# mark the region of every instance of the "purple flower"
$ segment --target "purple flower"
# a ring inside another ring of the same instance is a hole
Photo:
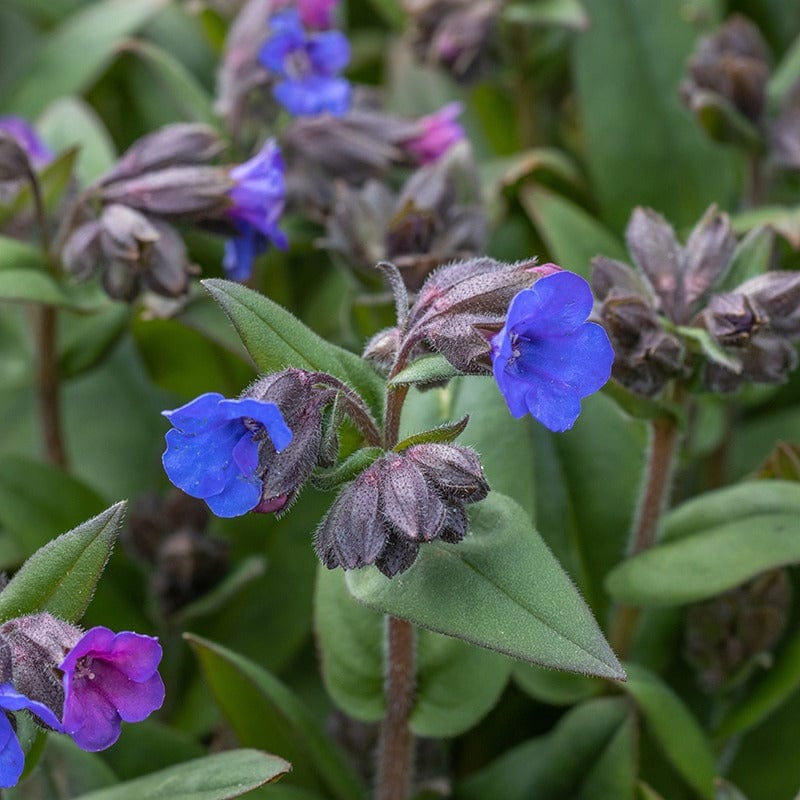
[[[420,132],[412,138],[406,140],[402,143],[405,149],[419,164],[428,164],[436,161],[449,150],[452,146],[466,138],[464,128],[456,121],[462,110],[462,105],[457,102],[447,104],[437,111],[418,120]]]
[[[5,132],[14,138],[27,155],[34,167],[40,168],[52,161],[54,154],[41,139],[32,125],[21,117],[9,115],[0,117],[0,130]]]
[[[161,460],[169,479],[179,488],[191,496],[203,499],[217,516],[228,517],[243,515],[257,506],[261,500],[262,480],[258,473],[259,461],[259,443],[268,436],[277,452],[281,452],[292,440],[292,433],[287,426],[277,405],[251,398],[227,399],[218,393],[206,393],[178,409],[162,412],[175,427],[166,434],[167,447]]]
[[[62,727],[52,710],[42,703],[30,699],[16,691],[10,683],[0,684],[0,788],[8,788],[16,785],[22,773],[24,764],[24,754],[11,723],[5,712],[26,709],[35,714],[47,725],[57,731],[61,731]]]
[[[136,722],[143,720],[163,704],[165,688],[157,669],[163,653],[156,638],[125,631],[117,634],[105,627],[94,627],[86,632],[70,651],[58,667],[62,670],[65,695],[62,728],[82,749],[90,751],[102,750],[113,744],[120,735],[121,721]]]
[[[592,309],[593,299],[588,283],[577,274],[561,271],[538,280],[531,288],[519,292],[510,303],[506,324],[491,341],[494,376],[513,416],[519,418],[529,413],[552,431],[563,431],[572,427],[580,412],[580,399],[601,388],[609,380],[614,353],[606,332],[600,325],[586,321]]]
[[[284,250],[288,245],[287,237],[277,225],[284,208],[285,196],[284,163],[279,149],[274,139],[269,139],[255,156],[230,170],[230,177],[236,182],[228,194],[233,203],[227,213],[240,231],[240,235],[226,242],[223,265],[229,277],[235,280],[243,280],[249,277],[255,257],[266,250],[270,243]]]
[[[289,112],[297,116],[315,115],[326,112],[336,115],[343,115],[349,108],[351,88],[347,80],[336,76],[349,63],[350,49],[346,38],[340,31],[330,31],[311,33],[304,29],[298,10],[290,9],[274,15],[270,18],[271,35],[260,49],[259,62],[281,79],[273,89],[274,96]]]

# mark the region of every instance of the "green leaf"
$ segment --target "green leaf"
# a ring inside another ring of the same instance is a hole
[[[80,796],[79,800],[224,800],[237,797],[277,779],[291,770],[293,766],[277,756],[251,749],[240,749],[214,754],[182,763],[118,785]]]
[[[455,441],[467,427],[469,420],[469,416],[465,416],[456,423],[443,424],[433,429],[420,432],[407,437],[400,441],[393,449],[399,453],[417,444],[430,443],[447,443]]]
[[[420,626],[531,662],[560,669],[621,680],[625,675],[582,598],[536,531],[525,511],[511,499],[492,491],[487,499],[470,507],[470,535],[456,546],[436,541],[424,545],[413,568],[390,580],[373,567],[347,572],[347,587],[354,597],[375,610],[409,620]]]
[[[774,663],[770,666],[765,675],[750,688],[746,696],[725,715],[714,732],[715,739],[722,740],[755,727],[781,707],[800,686],[800,632],[796,631],[775,657]]]
[[[588,27],[590,20],[580,0],[540,0],[533,2],[527,1],[510,3],[502,10],[502,18],[509,23],[542,27],[564,27],[569,29],[584,30]]]
[[[113,142],[103,122],[94,110],[78,97],[62,97],[50,104],[38,120],[37,129],[46,143],[56,152],[75,147],[79,150],[75,167],[76,174],[82,184],[86,185],[110,168],[115,160],[116,152]]]
[[[369,0],[369,2],[375,10],[384,20],[387,24],[396,29],[402,29],[405,22],[405,16],[399,0]]]
[[[787,241],[795,250],[800,248],[800,207],[789,208],[781,206],[762,206],[755,209],[744,211],[732,216],[731,221],[734,232],[741,234],[758,227],[768,227]]]
[[[9,105],[10,110],[27,117],[34,117],[50,102],[61,96],[82,93],[102,72],[113,56],[120,41],[137,29],[166,4],[166,0],[104,0],[87,6],[69,16],[46,39],[38,50],[32,67],[13,95]]]
[[[392,388],[403,385],[424,384],[446,381],[461,374],[444,356],[434,354],[417,359],[390,380],[387,385]]]
[[[789,513],[776,513],[756,515],[743,519],[734,519],[692,536],[659,545],[624,562],[610,573],[606,582],[607,591],[618,601],[636,605],[671,605],[691,603],[714,596],[737,586],[767,569],[800,562],[800,518],[795,510]],[[735,506],[730,513],[736,515]]]
[[[368,447],[357,450],[336,466],[325,469],[317,469],[312,475],[311,479],[314,485],[321,490],[326,491],[334,490],[343,483],[353,479],[385,452],[381,447]]]
[[[268,298],[239,284],[219,279],[209,279],[202,282],[232,322],[250,355],[260,370],[269,373],[292,367],[328,373],[344,381],[362,395],[378,419],[383,418],[383,382],[378,373],[361,358],[324,340],[286,310]]]
[[[747,118],[737,110],[735,106],[717,92],[695,89],[691,96],[691,109],[700,125],[713,140],[743,148],[760,155],[766,149],[763,136],[758,128]]]
[[[626,261],[628,256],[622,244],[609,230],[583,209],[555,193],[541,187],[530,184],[521,188],[519,195],[520,202],[546,244],[551,256],[564,268],[575,272],[588,279],[590,275],[590,263],[593,256],[602,255]]]
[[[293,772],[287,780],[310,789],[324,791],[337,798],[360,800],[364,791],[340,754],[300,700],[284,685],[268,672],[253,662],[223,647],[190,634],[184,635],[198,658],[205,678],[217,702],[242,744],[282,753],[292,764]]]
[[[53,466],[18,456],[2,456],[0,460],[0,523],[5,530],[20,546],[25,558],[50,541],[53,532],[72,528],[88,517],[101,511],[105,504],[97,493],[69,474]]]
[[[713,201],[732,196],[737,175],[735,156],[707,140],[682,105],[677,90],[697,34],[680,0],[583,0],[592,22],[590,28],[575,40],[572,64],[588,165],[604,217],[614,230],[623,230],[634,205],[650,206],[663,213],[677,228],[693,224]]]
[[[735,519],[744,519],[767,514],[796,513],[800,516],[800,486],[794,481],[769,480],[765,481],[749,481],[703,494],[685,502],[668,513],[664,519],[662,540],[668,541],[689,536],[726,523]]]
[[[629,704],[623,698],[601,698],[585,702],[568,712],[559,722],[551,733],[517,746],[459,785],[456,794],[459,800],[485,800],[490,797],[514,800],[632,800],[635,771],[634,723]]]
[[[173,101],[181,119],[206,123],[215,127],[219,124],[219,117],[214,113],[211,98],[203,87],[181,61],[165,49],[145,40],[131,39],[124,44],[124,49],[141,58],[151,69],[157,80],[162,84]]]
[[[78,621],[90,603],[95,588],[112,550],[126,507],[125,502],[120,502],[93,518],[48,543],[30,557],[0,593],[0,619],[7,619],[33,613],[46,611],[68,621]]]
[[[41,250],[34,245],[4,236],[0,236],[0,271],[11,270],[35,269],[39,270],[44,268],[43,258]]]
[[[694,344],[696,351],[698,348],[710,362],[718,364],[737,374],[741,373],[742,367],[741,362],[736,358],[728,353],[711,335],[707,330],[689,326],[677,326],[673,330],[689,342],[690,346]]]
[[[377,721],[384,715],[383,674],[384,617],[352,599],[347,590],[342,570],[331,571],[319,566],[315,599],[315,625],[326,688],[338,706],[351,716],[367,721]],[[494,706],[505,686],[512,666],[509,659],[427,630],[419,630],[417,640],[417,682],[410,725],[416,735],[435,737],[453,737],[470,729]]]
[[[787,95],[800,78],[800,36],[797,36],[791,46],[784,54],[780,62],[775,68],[769,78],[767,86],[767,92],[770,103],[777,109],[784,102]]]
[[[59,373],[64,379],[78,376],[96,367],[109,355],[128,329],[131,315],[131,306],[126,303],[111,303],[105,308],[87,315],[73,315],[63,319],[59,332],[59,354],[58,359]]]
[[[731,291],[746,281],[768,270],[774,245],[774,232],[766,226],[757,226],[749,231],[745,237],[739,242],[732,257],[730,266],[722,282],[716,287],[716,291]]]
[[[627,663],[628,680],[624,687],[634,698],[651,730],[667,757],[686,780],[702,797],[710,799],[714,797],[714,786],[715,766],[713,753],[706,737],[699,725],[676,693],[656,675],[639,665]]]
[[[88,310],[86,306],[78,299],[74,293],[58,283],[48,273],[25,269],[7,269],[0,272],[0,301],[29,302],[58,306],[76,310]]]

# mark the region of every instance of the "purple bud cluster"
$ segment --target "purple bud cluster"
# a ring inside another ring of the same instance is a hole
[[[76,211],[76,223],[63,245],[62,258],[66,269],[81,281],[98,272],[107,294],[117,299],[132,300],[144,290],[168,297],[177,297],[186,293],[194,267],[190,264],[186,247],[174,225],[178,223],[210,226],[232,236],[223,264],[233,277],[241,280],[249,275],[253,259],[271,243],[284,248],[288,241],[277,225],[284,206],[284,165],[276,143],[270,139],[251,160],[231,168],[210,165],[209,160],[218,154],[222,146],[215,130],[200,124],[174,124],[161,129],[135,142],[112,169],[89,188],[86,200]]]
[[[389,578],[408,569],[416,560],[421,544],[437,539],[450,543],[459,542],[468,532],[465,505],[483,499],[489,491],[477,454],[468,448],[454,445],[431,443],[411,446],[407,450],[383,454],[341,491],[321,523],[315,538],[316,551],[323,564],[329,568],[353,569],[373,564]]]
[[[8,620],[0,626],[0,788],[15,786],[22,772],[24,757],[10,713],[27,709],[45,729],[67,734],[84,750],[97,751],[111,746],[119,738],[122,721],[131,722],[141,721],[163,705],[164,685],[158,671],[162,650],[156,638],[125,631],[117,634],[105,627],[95,627],[86,632],[45,612]]]

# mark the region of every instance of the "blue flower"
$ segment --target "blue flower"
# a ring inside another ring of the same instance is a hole
[[[54,154],[41,139],[33,126],[29,123],[24,118],[12,115],[0,116],[0,130],[12,136],[27,155],[32,165],[36,168],[44,167],[53,160]]]
[[[588,283],[575,273],[560,271],[536,281],[532,288],[521,291],[511,301],[505,325],[492,340],[491,354],[495,379],[513,416],[519,418],[529,413],[552,431],[563,431],[572,427],[580,412],[580,399],[602,388],[609,378],[614,355],[608,336],[600,325],[586,321],[592,309],[593,299]]]
[[[10,683],[0,684],[0,788],[8,788],[16,785],[22,773],[24,764],[24,754],[10,721],[5,712],[26,709],[36,715],[47,725],[57,731],[61,731],[61,724],[51,709],[42,703],[32,700],[17,692]]]
[[[275,86],[273,92],[276,99],[291,113],[297,116],[315,115],[326,112],[336,115],[343,115],[349,109],[351,88],[347,80],[336,76],[350,61],[350,48],[346,38],[340,31],[309,32],[304,29],[298,11],[291,9],[273,15],[270,20],[271,35],[260,49],[259,60],[263,66],[282,79]]]
[[[277,452],[287,448],[293,437],[276,404],[249,398],[237,400],[227,399],[218,393],[206,393],[178,409],[162,412],[174,427],[166,435],[167,448],[161,460],[171,482],[191,496],[203,499],[217,516],[230,517],[242,515],[253,509],[261,500],[262,480],[258,475],[258,442],[268,435]]]
[[[270,243],[282,249],[288,246],[287,235],[277,227],[285,202],[285,166],[279,149],[274,139],[269,139],[257,154],[247,161],[231,169],[230,177],[236,184],[227,192],[233,205],[226,211],[240,232],[238,237],[226,241],[223,265],[229,277],[235,280],[243,280],[249,277],[255,257],[266,250]]]

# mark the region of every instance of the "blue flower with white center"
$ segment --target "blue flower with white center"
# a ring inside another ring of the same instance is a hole
[[[259,442],[267,435],[277,451],[283,451],[293,438],[277,405],[251,398],[227,399],[218,393],[206,393],[178,409],[162,412],[174,427],[166,435],[167,448],[162,457],[163,466],[171,482],[191,496],[205,500],[212,512],[221,517],[241,516],[256,507],[261,500],[262,480],[258,473],[259,461],[258,454]]]
[[[223,264],[227,274],[232,280],[244,280],[250,275],[255,257],[265,251],[271,243],[281,249],[286,249],[288,242],[286,234],[277,226],[285,205],[285,166],[279,148],[274,139],[269,139],[257,154],[247,161],[231,169],[230,176],[235,183],[227,193],[233,203],[226,212],[238,229],[240,235],[226,242]]]
[[[552,431],[563,431],[572,427],[581,411],[581,399],[600,389],[609,380],[614,353],[606,332],[600,325],[587,321],[594,301],[587,281],[574,273],[559,271],[537,281],[531,288],[519,292],[510,304],[505,326],[493,338],[491,344],[494,377],[513,416],[519,418],[528,413]]]
[[[260,63],[280,79],[273,89],[274,98],[291,113],[297,116],[308,116],[327,112],[334,115],[343,115],[350,106],[351,85],[347,80],[338,76],[350,60],[350,48],[346,37],[338,31],[309,32],[303,27],[298,10],[290,9],[274,15],[269,20],[271,35],[262,46],[259,56]]]
[[[16,785],[22,773],[24,764],[24,754],[10,720],[4,712],[17,711],[25,709],[36,715],[47,725],[57,731],[61,731],[61,724],[52,710],[47,706],[40,702],[32,700],[16,691],[10,683],[0,684],[0,788],[8,788]]]

